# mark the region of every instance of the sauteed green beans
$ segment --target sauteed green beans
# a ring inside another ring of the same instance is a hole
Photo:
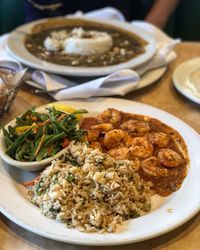
[[[31,162],[34,161],[40,161],[46,158],[54,156],[57,153],[64,148],[68,146],[69,142],[73,140],[80,141],[84,141],[85,137],[86,131],[78,128],[79,120],[77,115],[87,113],[87,111],[83,109],[77,110],[74,112],[69,114],[58,110],[53,107],[48,107],[45,112],[41,113],[37,112],[34,108],[28,110],[21,116],[16,118],[16,124],[13,126],[8,126],[7,129],[3,127],[3,131],[6,147],[6,153],[14,159],[21,161]]]

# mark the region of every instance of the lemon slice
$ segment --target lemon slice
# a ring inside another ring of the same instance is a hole
[[[75,112],[76,110],[75,108],[69,105],[61,103],[58,103],[54,102],[56,103],[51,103],[46,106],[51,107],[53,107],[58,110],[61,111],[65,112],[70,114],[71,113]],[[81,119],[82,115],[76,115],[78,119]]]
[[[68,113],[72,113],[76,111],[77,110],[73,107],[69,105],[61,103],[55,103],[57,102],[48,104],[48,106],[53,107],[58,110]]]

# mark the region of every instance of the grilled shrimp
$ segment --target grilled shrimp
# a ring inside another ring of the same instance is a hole
[[[111,148],[107,153],[112,157],[117,160],[120,160],[129,159],[129,149],[126,147],[121,147],[119,148]]]
[[[110,123],[115,127],[119,126],[121,122],[122,119],[121,112],[115,109],[107,109],[105,110],[97,116],[97,119],[99,123]]]
[[[145,174],[151,176],[155,177],[166,176],[168,175],[168,169],[161,167],[158,159],[157,158],[152,156],[152,157],[149,158],[142,161],[141,166],[142,169]]]
[[[183,161],[182,157],[176,152],[170,149],[161,149],[158,154],[158,158],[161,163],[165,166],[168,167],[176,167],[180,166]]]
[[[129,120],[121,124],[120,128],[123,130],[127,131],[129,134],[136,135],[143,135],[149,131],[150,129],[149,124],[147,122],[134,120]]]
[[[119,129],[115,129],[113,130],[112,130],[106,133],[103,140],[103,143],[106,148],[109,149],[119,146],[124,145],[126,140],[127,140],[128,136],[127,132],[124,131]]]
[[[149,141],[154,145],[158,146],[160,148],[166,147],[169,142],[169,135],[166,134],[162,132],[151,132],[153,133],[148,133],[146,136]]]
[[[99,131],[95,130],[88,130],[87,133],[86,139],[90,142],[96,141],[99,137]]]
[[[100,133],[105,132],[107,132],[114,129],[112,124],[110,123],[100,123],[102,124],[98,124],[91,127],[92,130],[96,130],[100,132]]]
[[[153,151],[153,147],[151,143],[146,139],[142,137],[138,137],[134,138],[129,138],[126,143],[127,146],[130,146],[129,151],[130,149],[130,154],[134,157],[138,157],[143,159],[147,158],[151,156]]]

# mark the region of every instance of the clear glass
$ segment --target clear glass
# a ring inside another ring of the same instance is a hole
[[[13,87],[9,89],[6,84],[1,83],[0,94],[0,116],[1,116],[6,112],[7,112],[13,103],[14,100],[17,94],[19,88],[19,84],[17,84]],[[16,73],[12,71],[8,72],[8,70],[7,69],[5,73],[5,70],[4,72],[0,74],[1,81],[2,83],[4,78],[1,76],[5,76],[5,74],[11,73]]]

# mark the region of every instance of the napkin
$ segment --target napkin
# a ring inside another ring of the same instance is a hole
[[[38,70],[33,72],[30,76],[35,83],[41,88],[50,91],[53,98],[57,100],[69,99],[78,98],[87,98],[93,96],[99,96],[124,95],[135,89],[139,81],[139,75],[134,71],[130,69],[124,69],[126,70],[121,70],[114,73],[105,77],[101,77],[87,82],[80,82],[83,84],[77,84],[76,80],[72,81],[63,77],[52,74],[46,73]],[[157,42],[157,52],[153,59],[145,64],[138,68],[138,73],[142,67],[146,67],[149,63],[154,64],[160,57],[164,58],[166,65],[176,58],[176,54],[173,50],[174,46],[181,40],[174,40],[169,37],[164,33],[153,25],[150,24],[143,21],[133,21],[132,24],[152,34],[155,38]],[[89,12],[83,15],[90,17],[104,19],[109,19],[111,18],[119,20],[124,21],[124,18],[121,12],[114,8],[109,7]],[[5,45],[7,37],[4,36],[0,38],[0,59],[4,58],[4,59],[11,60],[11,58],[5,51]],[[75,16],[80,16],[84,14],[79,11],[75,13]],[[12,63],[11,68],[13,65],[13,60]]]
[[[137,84],[138,84],[139,78],[138,74],[134,70],[125,69],[113,73],[105,77],[101,77],[87,82],[79,85],[68,79],[52,74],[48,74],[38,70],[33,73],[32,76],[34,83],[28,80],[27,83],[31,84],[39,88],[48,90],[51,95],[57,100],[69,99],[78,98],[87,98],[93,96],[99,96],[120,95],[124,95],[134,89]],[[36,86],[36,82],[39,86]],[[62,89],[59,92],[58,89]]]
[[[123,16],[122,12],[117,9],[113,7],[105,7],[103,8],[91,11],[88,12],[84,14],[82,11],[78,11],[73,14],[69,15],[65,15],[68,16],[74,16],[79,17],[84,15],[90,18],[97,18],[102,20],[107,19],[112,19],[120,21],[125,21],[125,17]]]

